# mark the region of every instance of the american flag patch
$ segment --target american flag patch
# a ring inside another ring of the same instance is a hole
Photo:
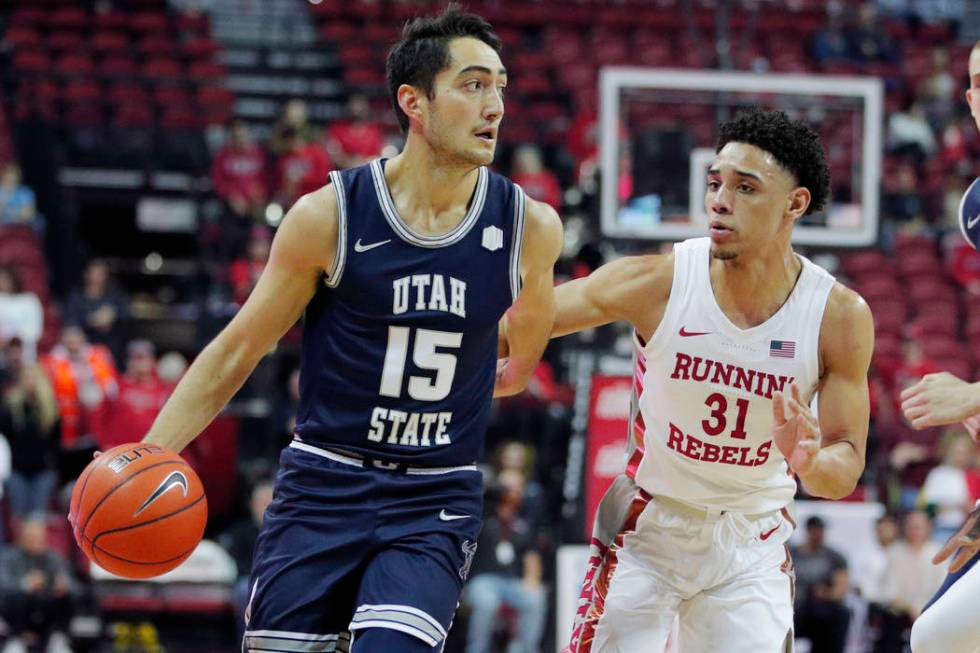
[[[771,340],[769,352],[771,357],[790,358],[794,358],[795,354],[795,341]]]

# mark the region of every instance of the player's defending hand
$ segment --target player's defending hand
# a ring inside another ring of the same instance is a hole
[[[943,547],[933,558],[933,564],[940,564],[956,552],[948,570],[951,574],[958,571],[973,557],[980,551],[980,506],[978,506],[967,518],[960,530],[949,538]]]
[[[808,407],[802,401],[798,387],[794,382],[791,386],[791,398],[785,398],[781,391],[773,394],[773,438],[778,449],[786,459],[792,471],[798,475],[806,474],[813,465],[821,446],[821,434],[818,422]]]
[[[947,372],[942,372],[927,375],[914,385],[904,390],[901,394],[903,412],[906,419],[917,429],[965,421],[977,413],[977,404],[980,393],[975,385],[966,382]]]

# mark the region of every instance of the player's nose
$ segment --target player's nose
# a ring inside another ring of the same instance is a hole
[[[731,199],[731,193],[727,191],[723,184],[714,192],[709,191],[708,198],[708,205],[711,212],[715,214],[729,214],[732,212]]]

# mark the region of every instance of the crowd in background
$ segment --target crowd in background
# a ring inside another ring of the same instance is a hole
[[[55,301],[63,324],[49,346],[42,346],[46,319],[42,298],[25,289],[17,266],[0,266],[0,541],[0,583],[8,632],[30,647],[51,633],[48,651],[68,651],[67,620],[90,599],[83,562],[65,539],[63,519],[71,483],[96,451],[142,438],[195,352],[162,352],[130,329],[131,294],[114,278],[113,262],[95,258],[86,264],[75,288]],[[939,368],[912,333],[903,341],[898,369],[876,369],[871,382],[873,415],[867,471],[855,500],[880,500],[888,511],[875,525],[876,548],[853,565],[824,542],[824,523],[817,517],[804,523],[805,541],[793,551],[797,573],[797,632],[811,641],[813,651],[900,651],[909,626],[944,575],[929,562],[939,543],[956,530],[980,493],[980,468],[976,448],[959,428],[919,433],[900,423],[896,395],[906,383]],[[561,478],[571,423],[571,393],[563,352],[580,344],[567,338],[548,351],[527,392],[497,406],[488,439],[486,518],[464,599],[465,652],[504,651],[528,653],[539,650],[549,623],[555,547],[568,539],[561,524]],[[206,311],[219,327],[246,300],[267,261],[277,219],[301,196],[322,185],[330,172],[398,151],[399,135],[363,96],[354,94],[347,103],[346,118],[325,124],[311,122],[303,100],[286,102],[268,140],[256,139],[245,122],[232,122],[211,158],[212,191],[222,204],[220,219],[199,234],[199,251],[210,261]],[[955,220],[959,198],[974,174],[980,139],[961,98],[968,80],[951,75],[950,49],[938,44],[920,84],[897,91],[886,120],[886,169],[882,181],[881,249],[888,253],[906,235],[927,236],[941,259],[945,276],[968,296],[980,295],[980,256],[960,241]],[[243,614],[253,543],[269,500],[277,452],[290,439],[298,391],[298,332],[294,329],[264,361],[233,404],[239,425],[233,475],[237,490],[208,528],[236,562],[239,576],[232,595],[236,614]],[[563,279],[586,274],[602,261],[594,203],[569,201],[568,197],[595,197],[596,149],[594,108],[585,107],[569,117],[566,144],[545,151],[528,142],[508,146],[499,155],[500,166],[532,196],[559,208],[578,240],[560,263]],[[879,12],[917,12],[915,21],[945,20],[949,15],[932,15],[942,3],[867,2],[850,12],[831,10],[826,26],[812,36],[811,55],[816,64],[900,62],[900,47],[877,23]],[[48,228],[13,158],[0,164],[0,229],[24,229],[41,236]],[[185,456],[206,476],[212,452],[192,444]],[[821,258],[849,283],[842,255]],[[593,342],[614,342],[621,330],[613,328]],[[269,405],[264,411],[250,411],[256,399]]]

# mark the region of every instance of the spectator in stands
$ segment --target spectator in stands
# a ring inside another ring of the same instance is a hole
[[[538,653],[546,615],[546,598],[542,580],[542,560],[534,545],[535,525],[529,524],[519,517],[524,492],[525,478],[521,471],[509,469],[499,474],[492,503],[494,512],[486,519],[479,537],[469,580],[465,589],[464,599],[471,609],[465,653],[490,653],[499,609],[506,605],[516,611],[517,633],[507,649],[508,653]]]
[[[813,644],[813,651],[841,651],[843,642],[846,637],[850,616],[843,604],[848,584],[847,562],[841,554],[825,544],[825,522],[818,516],[812,516],[806,520],[806,538],[803,544],[792,549],[792,557],[796,573],[795,618],[795,628],[800,637],[810,639]],[[835,648],[839,642],[841,648]]]
[[[113,397],[118,391],[118,377],[111,353],[103,345],[89,344],[81,326],[68,325],[62,331],[60,341],[47,356],[43,357],[42,363],[53,386],[61,420],[61,450],[89,450],[95,445],[90,436],[91,422],[94,412],[106,397]],[[85,457],[84,452],[79,461]]]
[[[262,225],[255,225],[251,230],[246,252],[247,257],[234,260],[229,268],[228,276],[234,302],[240,306],[244,303],[254,287],[267,263],[271,247],[271,235],[266,227]]]
[[[895,49],[888,34],[880,27],[875,6],[870,2],[864,2],[858,6],[855,24],[847,32],[849,50],[853,59],[860,63],[881,62],[889,62],[895,60]]]
[[[914,167],[910,164],[904,164],[898,168],[897,173],[892,177],[887,177],[883,180],[884,192],[882,203],[883,211],[887,217],[902,222],[907,222],[923,216],[923,202],[919,190]]]
[[[878,518],[875,523],[875,540],[874,545],[861,551],[854,562],[854,582],[859,589],[864,599],[871,603],[880,602],[888,568],[888,550],[898,537],[898,526],[893,516],[888,513]]]
[[[561,203],[561,188],[556,175],[544,167],[540,151],[535,145],[523,145],[515,149],[513,160],[511,177],[514,182],[522,187],[529,197],[547,203],[557,210]]]
[[[932,51],[932,70],[922,86],[920,93],[926,103],[926,111],[930,124],[937,130],[942,130],[944,125],[952,120],[955,105],[958,105],[959,97],[954,97],[958,87],[949,70],[949,54],[946,48],[937,46]]]
[[[944,567],[932,564],[932,558],[939,551],[940,545],[930,540],[931,525],[927,514],[922,511],[914,511],[906,514],[902,524],[903,539],[895,543],[888,549],[887,558],[888,562],[884,585],[880,598],[896,613],[906,618],[909,625],[918,616],[919,612],[940,586],[945,575]]]
[[[11,471],[6,487],[12,514],[22,520],[44,517],[57,483],[56,457],[60,440],[58,408],[52,387],[39,365],[33,363],[22,366],[12,386],[5,391],[0,400],[0,431],[6,438],[11,447]]]
[[[299,197],[318,189],[327,183],[332,164],[327,155],[325,147],[321,143],[306,141],[296,129],[286,129],[281,134],[283,146],[277,165],[276,174],[276,199],[287,211]]]
[[[348,99],[346,119],[333,122],[328,129],[326,142],[329,155],[339,169],[345,169],[360,165],[380,156],[384,147],[384,133],[379,123],[371,119],[370,105],[366,96],[355,94]]]
[[[215,193],[221,198],[235,215],[242,218],[261,217],[268,200],[267,180],[268,176],[266,156],[264,149],[253,141],[248,125],[244,121],[236,120],[228,129],[228,139],[216,154],[212,164],[211,173]]]
[[[292,148],[290,142],[295,138],[299,138],[303,143],[311,143],[318,140],[316,130],[309,122],[307,105],[302,99],[294,98],[287,102],[279,119],[274,126],[268,144],[271,151],[278,156],[282,156]]]
[[[159,379],[156,372],[155,348],[150,341],[139,339],[128,343],[125,373],[120,379],[118,393],[114,396],[107,396],[98,409],[98,426],[94,433],[98,446],[102,451],[121,444],[139,441],[149,429],[172,390],[172,386]]]
[[[23,653],[45,647],[47,653],[71,653],[66,632],[73,613],[73,599],[77,586],[66,560],[48,545],[46,523],[41,520],[29,520],[21,523],[17,536],[17,544],[0,551],[0,583],[5,603],[4,614],[12,635],[3,649],[4,653]]]
[[[921,495],[921,502],[933,509],[934,518],[933,529],[933,539],[941,544],[960,528],[966,517],[973,509],[976,497],[971,496],[967,478],[967,471],[976,465],[976,448],[966,433],[955,431],[946,438],[943,444],[943,462],[931,470],[926,478]]]
[[[887,135],[888,152],[892,154],[905,155],[910,155],[920,162],[934,154],[937,148],[936,140],[931,127],[926,119],[924,105],[913,93],[909,93],[903,103],[903,109],[892,114],[888,120]]]
[[[37,219],[35,194],[31,188],[23,184],[20,167],[14,163],[8,163],[0,176],[0,225],[17,224],[32,224],[39,232],[42,226]]]
[[[43,308],[40,300],[36,294],[24,291],[17,272],[13,267],[0,266],[0,344],[14,337],[19,339],[23,347],[23,354],[29,362],[35,360],[37,344],[43,332]]]
[[[832,4],[828,6],[828,21],[826,27],[818,30],[812,35],[811,52],[814,60],[820,65],[851,60],[851,50],[845,30],[844,17],[840,6]]]
[[[249,582],[255,545],[263,520],[264,515],[273,498],[273,485],[270,479],[259,480],[253,487],[250,494],[248,518],[239,521],[219,537],[218,542],[233,558],[237,567],[237,579],[233,588],[232,595],[236,624],[236,641],[241,641],[244,633],[244,615],[250,593]]]
[[[121,324],[128,316],[127,301],[125,297],[112,283],[107,262],[94,258],[86,267],[83,274],[83,286],[73,291],[68,298],[65,311],[65,320],[67,324],[76,324],[82,326],[89,341],[93,343],[106,345],[117,358],[122,356]]]

